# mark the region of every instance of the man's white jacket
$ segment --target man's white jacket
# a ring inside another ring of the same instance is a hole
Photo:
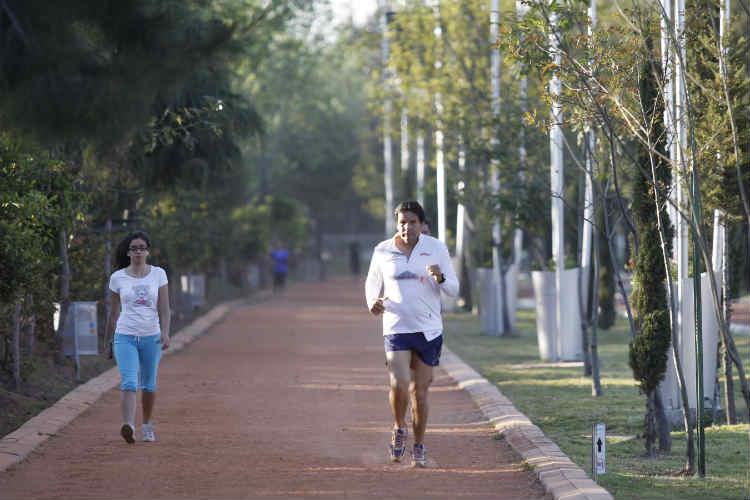
[[[440,295],[441,291],[450,296],[458,296],[459,284],[446,245],[436,238],[421,234],[409,258],[398,249],[393,238],[380,242],[373,251],[365,286],[367,306],[370,310],[379,297],[384,297],[383,335],[405,333],[422,332],[429,341],[441,335],[443,331]],[[438,264],[446,280],[440,284],[428,273],[428,266]]]

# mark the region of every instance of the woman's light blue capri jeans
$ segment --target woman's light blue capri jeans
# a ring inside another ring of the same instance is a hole
[[[161,343],[160,334],[145,336],[138,336],[115,333],[113,350],[121,376],[121,391],[135,391],[139,388],[146,392],[155,392],[158,368],[161,355]]]

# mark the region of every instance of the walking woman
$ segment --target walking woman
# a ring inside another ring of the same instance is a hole
[[[111,340],[110,355],[114,354],[121,377],[121,404],[123,424],[120,432],[125,441],[132,444],[135,440],[136,393],[139,387],[142,391],[142,411],[143,415],[142,436],[143,441],[152,442],[156,441],[153,424],[151,420],[156,394],[157,372],[162,350],[169,347],[170,312],[166,272],[162,268],[147,264],[150,247],[150,239],[146,233],[139,231],[130,234],[121,241],[117,249],[117,270],[110,276],[109,287],[112,293],[111,310],[106,329],[106,338]]]

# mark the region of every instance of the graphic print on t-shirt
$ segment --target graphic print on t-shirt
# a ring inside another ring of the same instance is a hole
[[[135,297],[134,304],[138,306],[151,307],[152,303],[149,297],[149,287],[146,285],[134,285],[133,290]]]
[[[394,277],[395,280],[400,280],[419,279],[419,276],[418,276],[414,273],[408,270],[402,272]]]

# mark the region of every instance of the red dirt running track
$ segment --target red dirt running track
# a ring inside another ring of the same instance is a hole
[[[391,421],[387,404],[386,379],[380,322],[365,311],[361,281],[343,279],[291,287],[285,294],[258,305],[236,307],[210,331],[181,352],[162,360],[155,417],[158,442],[127,445],[119,436],[119,390],[108,391],[95,405],[33,452],[27,460],[0,474],[0,498],[313,498],[445,498],[504,499],[545,498],[544,489],[504,441],[493,439],[493,432],[468,395],[439,370],[431,392],[431,411],[426,443],[431,466],[423,470],[386,462],[386,449]]]

